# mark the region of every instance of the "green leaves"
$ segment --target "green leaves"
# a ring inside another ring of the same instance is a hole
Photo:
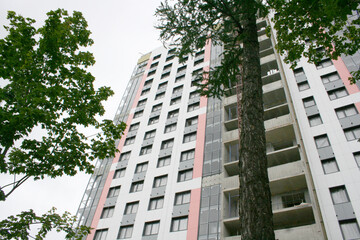
[[[114,93],[108,86],[95,89],[93,85],[95,79],[87,69],[95,63],[93,54],[83,49],[94,44],[90,36],[91,32],[87,28],[87,23],[80,12],[75,12],[71,15],[65,10],[59,9],[54,11],[50,11],[44,25],[38,29],[33,27],[35,20],[18,16],[13,12],[9,12],[8,17],[10,24],[5,28],[8,34],[5,38],[0,40],[0,77],[1,81],[0,100],[0,173],[23,174],[27,177],[33,177],[40,180],[46,176],[55,177],[66,175],[75,175],[78,170],[91,173],[94,168],[91,161],[98,157],[103,158],[115,155],[115,139],[119,139],[125,128],[123,123],[116,126],[109,120],[99,123],[96,118],[105,112],[102,102]],[[102,129],[103,133],[96,139],[91,140],[79,131],[79,127],[92,127]],[[32,132],[41,132],[40,137],[33,137]],[[18,141],[16,147],[13,145]]]
[[[354,11],[358,10],[359,1],[354,1],[346,0],[342,1],[336,0],[323,0],[319,1],[299,0],[286,1],[284,0],[269,0],[267,1],[271,8],[275,9],[276,13],[273,19],[275,23],[274,27],[277,32],[277,38],[278,42],[276,46],[280,53],[284,55],[286,62],[292,64],[292,68],[296,66],[296,61],[303,56],[309,59],[309,62],[316,63],[325,57],[336,59],[342,54],[351,55],[360,49],[360,31],[359,27],[360,21],[356,16],[351,17]],[[353,80],[358,79],[358,73],[353,73]],[[320,47],[323,51],[318,51]]]
[[[66,212],[64,214],[60,215],[55,212],[57,208],[52,208],[51,210],[44,214],[40,216],[36,215],[33,210],[25,211],[15,216],[9,216],[7,219],[0,221],[0,239],[20,239],[25,240],[29,239],[30,235],[30,230],[31,226],[35,225],[38,230],[36,235],[31,237],[39,240],[43,239],[49,231],[54,230],[58,232],[62,231],[66,233],[65,239],[73,239],[80,240],[88,234],[90,233],[90,228],[84,226],[73,228],[74,223],[76,222],[76,218],[70,215],[70,213]]]

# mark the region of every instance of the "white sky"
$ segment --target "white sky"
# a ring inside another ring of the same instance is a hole
[[[91,71],[96,78],[95,85],[97,87],[106,85],[111,87],[116,94],[105,103],[106,113],[104,118],[113,119],[116,110],[135,65],[140,56],[162,45],[159,39],[159,31],[154,28],[156,21],[154,14],[155,10],[160,4],[160,0],[0,0],[0,38],[4,37],[5,32],[2,26],[8,24],[6,17],[8,9],[14,11],[18,14],[35,19],[38,25],[42,25],[48,11],[63,8],[69,11],[81,11],[87,20],[92,33],[91,37],[95,42],[90,51],[94,53],[96,63]],[[34,209],[36,213],[44,213],[54,205],[60,213],[68,211],[75,215],[90,175],[80,174],[74,177],[67,177],[34,181],[29,180],[12,194],[6,202],[0,202],[0,220],[25,210]],[[6,184],[9,180],[8,176],[0,175],[0,185]],[[46,239],[64,239],[61,235],[53,234]]]

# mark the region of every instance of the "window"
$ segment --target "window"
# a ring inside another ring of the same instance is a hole
[[[177,110],[174,110],[168,113],[168,118],[167,116],[168,119],[176,117],[179,115],[179,109],[175,109]]]
[[[160,104],[154,105],[152,109],[152,112],[160,111],[162,107],[162,103]]]
[[[159,59],[161,56],[161,54],[154,56],[153,60]]]
[[[338,119],[340,119],[351,116],[358,114],[356,107],[352,104],[353,105],[349,105],[341,108],[335,109],[335,111],[337,115]]]
[[[310,87],[307,81],[305,81],[297,84],[298,86],[299,91],[303,91],[309,89]]]
[[[194,66],[195,66],[203,62],[204,62],[204,58],[202,58],[194,62]]]
[[[148,94],[150,91],[150,89],[144,89],[143,91],[142,89],[141,96]]]
[[[333,72],[335,73],[326,74],[328,75],[321,76],[322,82],[325,84],[331,82],[336,81],[340,79],[340,77],[337,72]]]
[[[176,83],[181,81],[185,79],[185,75],[180,75],[182,76],[176,77],[175,82]]]
[[[137,107],[140,107],[145,105],[147,101],[147,99],[143,99],[143,100],[138,101]]]
[[[303,99],[303,103],[305,108],[308,108],[316,105],[315,101],[313,97],[310,97]]]
[[[328,138],[327,135],[320,135],[322,136],[318,136],[314,138],[315,140],[316,146],[319,150],[321,148],[330,146],[330,143]]]
[[[293,70],[295,78],[299,76],[306,74],[305,73],[303,69],[304,68],[297,68],[299,69],[295,69],[294,72]]]
[[[287,195],[285,195],[281,197],[283,206],[285,208],[296,206],[296,205],[300,205],[301,203],[305,203],[305,197],[303,192],[299,192],[301,193],[295,193]]]
[[[155,117],[149,118],[148,125],[151,125],[156,123],[159,122],[159,116],[157,116]]]
[[[198,123],[198,116],[194,117],[187,119],[185,123],[185,127],[194,126],[192,125],[197,125]]]
[[[309,123],[311,127],[319,125],[323,123],[320,115],[318,114],[310,117],[308,117]]]
[[[191,87],[198,86],[200,83],[201,85],[202,78],[194,78],[196,79],[192,80],[191,85]]]
[[[359,168],[360,168],[360,152],[355,152],[357,153],[353,153],[355,160]]]
[[[175,198],[174,206],[175,205],[181,205],[185,204],[190,203],[190,199],[191,193],[190,191],[188,191],[184,192],[176,193]]]
[[[169,61],[175,58],[175,55],[173,55],[168,57],[167,56],[166,61]]]
[[[141,163],[137,164],[135,171],[135,173],[139,173],[144,172],[146,171],[148,166],[148,162],[143,162],[145,163]]]
[[[96,230],[94,238],[94,240],[106,240],[107,235],[108,231],[108,229],[98,229],[100,230]]]
[[[349,141],[355,140],[360,138],[360,126],[358,126],[356,127],[344,130],[345,136],[348,142]]]
[[[130,189],[130,193],[142,191],[143,187],[144,181],[139,181],[137,182],[133,182]]]
[[[143,110],[135,112],[133,117],[134,119],[142,116],[143,114]]]
[[[171,139],[163,141],[161,145],[161,149],[166,149],[171,148],[173,147],[174,139]]]
[[[156,131],[157,130],[154,130],[146,132],[144,136],[144,140],[150,139],[155,137]]]
[[[126,138],[125,143],[124,141],[124,146],[126,146],[134,143],[135,141],[135,135],[134,137],[130,137]]]
[[[151,68],[157,67],[159,62],[154,62],[156,63],[152,63],[150,67]]]
[[[124,176],[125,174],[126,168],[121,168],[123,169],[119,169],[115,170],[115,172],[113,178],[114,179],[120,178]]]
[[[186,70],[187,66],[185,66],[187,65],[183,66],[179,68],[178,67],[177,73],[181,72]]]
[[[130,153],[132,152],[124,152],[126,153],[121,153],[119,160],[120,161],[118,162],[123,161],[129,160],[130,157]]]
[[[144,226],[143,236],[146,236],[157,235],[158,233],[160,222],[161,221],[154,221],[152,222],[146,222]]]
[[[188,170],[179,171],[178,178],[178,182],[181,182],[191,180],[193,175],[193,171],[192,169],[188,169]]]
[[[200,93],[196,91],[195,92],[191,92],[189,96],[189,99],[194,99],[192,98],[200,97]]]
[[[164,176],[155,177],[154,179],[153,188],[157,188],[159,187],[166,186],[167,182],[167,175],[162,175]]]
[[[150,145],[148,146],[142,147],[140,151],[140,154],[138,155],[145,155],[151,153],[152,149],[152,145]]]
[[[156,70],[155,68],[154,70],[150,71],[147,76],[151,76],[155,74]]]
[[[190,112],[200,108],[200,103],[198,102],[196,103],[195,103],[188,105],[188,107],[187,111]]]
[[[170,71],[161,75],[161,79],[162,79],[169,76],[170,75]]]
[[[167,82],[166,82],[159,84],[158,89],[165,89],[167,86]]]
[[[358,224],[355,218],[350,220],[348,220],[339,222],[341,230],[344,240],[356,239],[360,239],[360,232]]]
[[[108,193],[107,198],[113,197],[117,197],[119,195],[120,191],[120,186],[118,186],[110,188]]]
[[[181,93],[183,90],[183,85],[176,87],[173,89],[173,94],[177,93]]]
[[[103,210],[100,218],[102,219],[105,218],[109,218],[113,216],[114,211],[115,207],[113,206],[111,207],[107,207],[103,208]]]
[[[165,197],[156,197],[158,198],[154,198],[150,199],[149,206],[148,205],[148,210],[152,210],[159,209],[163,208],[164,198]]]
[[[130,125],[129,131],[133,131],[138,130],[140,123],[137,123]]]
[[[171,99],[170,105],[174,105],[180,103],[181,101],[181,96]]]
[[[183,143],[192,142],[190,141],[195,141],[196,139],[196,132],[192,132],[194,133],[185,134],[183,139]]]
[[[320,69],[333,65],[332,61],[329,59],[325,59],[316,64],[317,69]]]
[[[134,214],[137,213],[138,208],[139,204],[138,200],[137,202],[135,202],[127,203],[124,211],[124,215]]]
[[[349,200],[345,186],[341,185],[343,186],[341,186],[330,188],[330,192],[332,200],[334,205],[344,203],[349,202]]]
[[[152,84],[153,80],[154,79],[150,79],[146,81],[145,80],[144,86],[147,86]]]
[[[165,95],[165,94],[163,91],[162,93],[156,94],[155,99],[156,100],[163,98]]]
[[[321,161],[324,173],[324,174],[328,174],[336,172],[340,171],[339,170],[338,165],[337,165],[335,157],[330,159],[323,160]]]
[[[119,230],[119,232],[117,238],[118,239],[130,239],[132,235],[133,227],[133,225],[130,225],[126,226],[121,226]]]
[[[187,230],[188,220],[188,216],[184,216],[186,217],[180,217],[174,218],[172,219],[171,228],[171,232],[173,232]]]
[[[171,157],[169,156],[161,158],[158,159],[157,167],[160,168],[158,167],[163,167],[169,165],[171,161]]]
[[[193,150],[189,150],[181,153],[181,157],[180,160],[181,162],[189,160],[193,160],[195,155],[195,149],[191,149]]]
[[[176,128],[177,124],[175,123],[167,125],[165,127],[164,133],[168,133],[176,130]]]
[[[348,94],[347,89],[346,91],[345,87],[342,87],[335,90],[329,91],[328,92],[328,93],[330,100],[334,100],[339,98],[347,96]]]

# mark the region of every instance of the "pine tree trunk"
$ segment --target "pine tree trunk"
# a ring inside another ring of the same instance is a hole
[[[243,85],[241,101],[241,110],[240,112],[241,124],[239,174],[240,185],[239,210],[241,233],[241,240],[266,240],[275,239],[273,225],[271,202],[271,196],[267,171],[266,144],[264,123],[263,110],[262,87],[258,35],[257,37],[256,12],[253,0],[247,0],[242,7],[243,14],[242,25],[244,30],[243,51],[242,77]]]

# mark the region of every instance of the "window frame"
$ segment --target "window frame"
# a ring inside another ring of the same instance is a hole
[[[182,182],[189,181],[193,179],[193,169],[191,168],[192,169],[187,169],[179,171],[178,174],[177,182]]]
[[[167,184],[168,179],[168,175],[160,175],[162,176],[158,176],[154,178],[153,184],[153,188],[157,188],[166,186]]]
[[[130,193],[132,193],[139,192],[143,190],[144,180],[139,181],[133,182],[132,183],[130,189]]]
[[[163,208],[164,200],[164,196],[162,196],[158,197],[150,198],[148,207],[148,211],[154,210],[161,209]]]

